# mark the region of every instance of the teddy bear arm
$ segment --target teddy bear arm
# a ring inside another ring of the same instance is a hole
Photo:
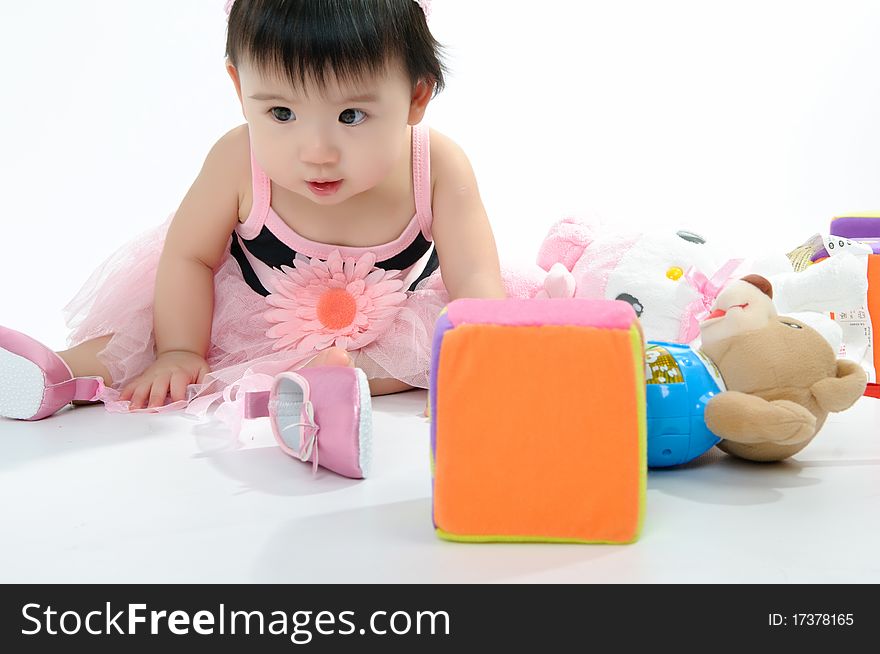
[[[786,400],[767,401],[757,396],[735,391],[726,391],[711,399],[706,406],[704,417],[708,428],[717,436],[735,442],[751,444],[769,442],[781,444],[793,444],[807,440],[814,435],[816,427],[816,419],[807,409],[793,402]]]
[[[719,449],[731,455],[747,460],[757,462],[774,462],[783,460],[796,454],[802,450],[810,443],[812,439],[808,439],[802,442],[792,445],[786,445],[768,442],[748,444],[735,442],[730,440],[722,440],[718,445]]]
[[[836,377],[829,377],[816,382],[810,389],[817,402],[822,409],[829,412],[839,412],[850,408],[864,393],[867,382],[867,375],[864,369],[858,364],[850,360],[840,359],[838,364]]]

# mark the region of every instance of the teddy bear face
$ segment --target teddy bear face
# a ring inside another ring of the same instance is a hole
[[[776,461],[789,457],[806,447],[822,427],[829,412],[846,410],[865,392],[867,374],[856,362],[839,360],[822,335],[802,322],[787,316],[778,316],[772,301],[773,287],[767,279],[754,274],[734,282],[720,294],[707,320],[700,326],[703,337],[703,352],[714,362],[727,388],[709,400],[704,411],[705,424],[713,434],[723,439],[718,447],[731,454],[754,461]]]
[[[771,322],[778,314],[771,298],[772,294],[769,283],[763,278],[754,275],[755,284],[744,279],[734,281],[718,295],[709,315],[700,325],[703,349],[710,355],[723,343],[735,336],[761,330]]]
[[[802,322],[789,317],[778,316],[772,300],[772,288],[765,278],[751,276],[745,279],[732,282],[718,297],[708,318],[701,323],[702,349],[717,365],[728,389],[762,396],[769,400],[779,393],[797,396],[796,400],[812,411],[809,388],[820,379],[836,375],[837,361],[835,354],[820,334]]]
[[[802,322],[786,316],[772,316],[760,329],[744,331],[720,341],[704,341],[702,350],[717,364],[728,389],[761,396],[768,400],[784,398],[797,402],[816,415],[821,413],[809,390],[817,381],[837,375],[837,357],[820,334]]]

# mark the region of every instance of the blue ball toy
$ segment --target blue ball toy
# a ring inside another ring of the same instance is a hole
[[[684,464],[704,454],[721,440],[707,428],[704,419],[704,410],[709,400],[724,389],[722,378],[715,364],[700,352],[687,345],[659,342],[649,342],[646,350],[647,454],[649,467],[660,468]]]

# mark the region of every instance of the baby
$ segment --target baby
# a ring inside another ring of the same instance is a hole
[[[430,101],[445,83],[439,48],[428,27],[429,0],[239,0],[226,3],[229,14],[226,66],[247,122],[218,139],[178,210],[168,222],[124,247],[104,264],[67,308],[71,348],[58,354],[13,329],[0,330],[0,416],[21,419],[45,418],[71,401],[103,400],[111,410],[178,408],[222,390],[252,372],[276,374],[312,366],[356,366],[366,373],[373,395],[427,386],[433,325],[439,313],[452,298],[499,298],[505,295],[495,243],[469,160],[455,142],[421,124]]]

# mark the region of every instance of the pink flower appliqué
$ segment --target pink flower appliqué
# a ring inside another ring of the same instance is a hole
[[[330,255],[326,262],[297,255],[293,268],[283,266],[275,278],[274,291],[265,301],[273,308],[265,312],[264,318],[273,325],[267,332],[268,337],[278,339],[273,347],[277,350],[319,351],[335,345],[349,351],[359,349],[376,340],[397,316],[406,297],[403,280],[398,279],[399,271],[386,271],[375,268],[376,256],[370,252],[358,258],[342,256],[338,249]]]

